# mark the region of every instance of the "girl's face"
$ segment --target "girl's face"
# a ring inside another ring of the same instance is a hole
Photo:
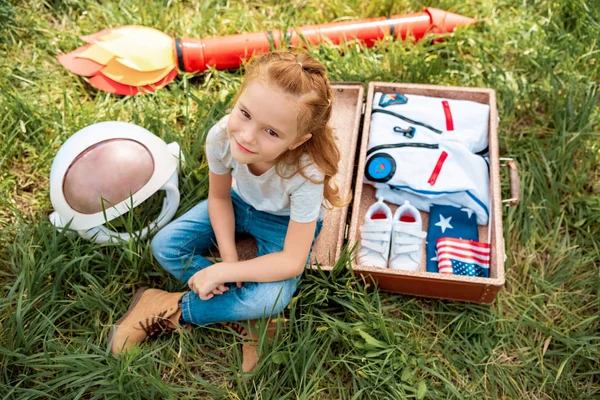
[[[277,157],[286,151],[294,149],[310,138],[312,134],[305,134],[298,138],[298,129],[297,118],[300,111],[296,100],[291,96],[266,83],[256,80],[248,85],[241,95],[232,112],[228,122],[227,128],[232,155],[235,160],[244,164],[263,163],[272,164]]]

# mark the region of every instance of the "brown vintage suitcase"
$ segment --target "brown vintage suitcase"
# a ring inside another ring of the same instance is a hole
[[[454,87],[414,84],[370,82],[365,100],[363,83],[333,83],[334,96],[332,125],[335,130],[342,158],[339,173],[336,180],[343,194],[353,193],[351,206],[329,211],[324,218],[322,230],[313,248],[312,255],[312,266],[330,270],[338,259],[345,243],[351,248],[360,240],[359,228],[368,208],[375,200],[375,191],[372,186],[363,184],[364,172],[371,117],[372,101],[375,92],[412,94],[480,102],[490,106],[489,130],[490,188],[492,201],[490,222],[491,242],[490,278],[483,278],[425,272],[425,256],[419,271],[404,271],[356,265],[356,260],[352,260],[352,268],[356,274],[376,282],[380,290],[413,295],[482,303],[493,303],[497,293],[504,284],[504,262],[505,258],[502,219],[500,183],[500,160],[498,152],[497,129],[498,120],[496,106],[495,93],[492,89]],[[238,244],[239,259],[247,259],[255,256],[256,248],[251,238]],[[514,163],[510,162],[512,200],[508,200],[514,205],[518,202],[518,180]],[[487,242],[488,226],[479,226],[479,241]],[[423,230],[427,230],[429,214],[422,212]],[[362,132],[356,170],[354,170],[358,142]],[[351,219],[348,224],[348,207],[352,207]],[[364,120],[361,131],[360,121],[364,114]],[[390,204],[394,210],[396,206]]]

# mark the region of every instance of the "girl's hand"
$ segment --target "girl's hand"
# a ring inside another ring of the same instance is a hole
[[[195,273],[188,281],[189,288],[199,296],[201,300],[208,300],[216,295],[220,295],[229,290],[229,288],[222,283],[214,281],[211,271],[211,267],[208,267]]]

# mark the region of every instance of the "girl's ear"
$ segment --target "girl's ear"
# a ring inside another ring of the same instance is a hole
[[[299,138],[291,145],[290,144],[289,150],[293,150],[295,149],[307,141],[312,137],[312,133],[308,133]]]

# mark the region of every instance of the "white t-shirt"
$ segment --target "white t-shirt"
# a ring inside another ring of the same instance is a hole
[[[288,178],[283,178],[277,174],[274,166],[260,176],[256,176],[249,170],[248,165],[237,162],[231,155],[229,139],[227,133],[227,122],[230,115],[226,115],[210,129],[206,139],[206,154],[210,171],[219,175],[231,173],[235,181],[234,190],[244,201],[258,210],[281,216],[288,216],[296,222],[305,223],[323,218],[324,212],[323,203],[324,183],[315,184],[298,173]],[[311,161],[307,154],[302,157],[302,162],[304,174],[317,182],[323,182],[324,175]],[[292,170],[283,170],[283,176],[289,176]]]

